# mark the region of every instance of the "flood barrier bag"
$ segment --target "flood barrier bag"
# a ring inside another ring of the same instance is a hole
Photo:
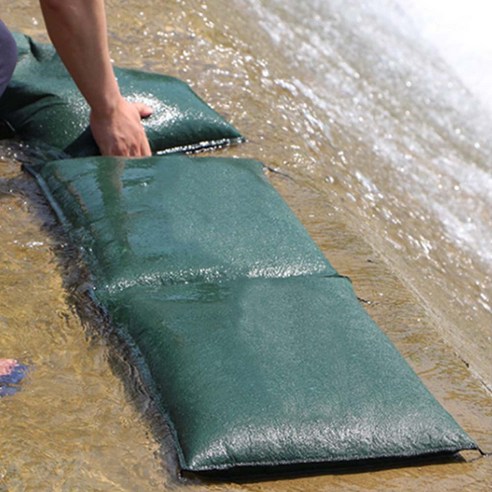
[[[99,151],[89,129],[89,108],[52,46],[35,42],[25,35],[14,33],[18,51],[18,62],[12,79],[0,101],[0,118],[10,127],[14,134],[27,141],[36,141],[63,151],[71,157],[97,155]],[[130,69],[114,68],[122,95],[132,102],[142,102],[153,108],[153,114],[142,121],[153,152],[161,151],[194,150],[225,145],[241,141],[242,137],[237,130],[196,95],[187,84],[173,77]]]
[[[181,469],[196,472],[235,470],[245,467],[276,467],[414,456],[476,448],[474,443],[425,388],[417,376],[360,305],[347,278],[339,276],[265,177],[260,162],[242,159],[192,158],[175,155],[143,159],[91,158],[51,162],[42,168],[39,182],[76,243],[82,247],[93,276],[94,297],[125,336],[130,337],[139,349],[143,374],[150,374],[151,385],[174,433]]]

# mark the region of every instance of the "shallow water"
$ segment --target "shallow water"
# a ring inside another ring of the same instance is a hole
[[[272,180],[338,270],[352,278],[357,291],[382,329],[386,331],[434,394],[485,450],[492,450],[492,400],[479,381],[491,384],[490,348],[492,332],[491,294],[492,192],[491,178],[490,117],[433,50],[420,40],[417,27],[395,2],[236,0],[232,2],[179,0],[163,4],[149,0],[124,2],[108,1],[112,55],[117,64],[155,70],[181,77],[247,136],[250,142],[221,153],[257,158],[294,179],[272,174]],[[206,484],[177,480],[174,455],[165,426],[155,418],[153,407],[121,348],[83,296],[83,272],[69,265],[77,260],[29,177],[21,173],[15,156],[23,151],[5,144],[0,149],[0,243],[0,354],[27,362],[32,369],[20,394],[0,401],[0,490],[146,490],[184,488],[215,490],[428,490],[485,490],[492,474],[490,458],[469,462],[327,476],[250,484]],[[6,0],[0,15],[9,26],[46,40],[36,2]],[[478,379],[467,370],[464,359]]]

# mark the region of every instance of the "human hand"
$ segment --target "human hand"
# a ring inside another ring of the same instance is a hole
[[[147,105],[140,103],[132,103],[121,97],[113,109],[109,112],[99,112],[93,108],[90,117],[90,124],[92,133],[102,155],[113,156],[135,157],[150,156],[151,152],[150,146],[140,119],[150,116],[153,110]]]

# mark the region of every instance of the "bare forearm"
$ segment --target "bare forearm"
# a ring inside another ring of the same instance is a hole
[[[103,155],[144,156],[151,154],[150,146],[141,123],[141,118],[149,116],[152,112],[151,108],[139,103],[130,103],[122,97],[111,64],[107,39],[106,14],[103,0],[39,0],[49,35],[57,51],[72,77],[91,108],[90,125],[93,136],[100,150]]]
[[[104,114],[113,110],[120,96],[119,90],[110,61],[109,51],[107,41],[107,33],[105,9],[103,0],[40,0],[41,7],[49,35],[62,60],[82,93],[95,113]]]

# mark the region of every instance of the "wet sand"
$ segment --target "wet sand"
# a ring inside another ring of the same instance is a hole
[[[349,469],[312,476],[240,483],[207,483],[194,478],[179,478],[172,443],[165,426],[157,418],[151,401],[104,321],[92,310],[84,296],[84,271],[75,264],[78,256],[64,236],[32,179],[21,172],[17,157],[22,151],[3,143],[0,147],[0,237],[3,245],[0,254],[0,349],[2,356],[18,358],[33,368],[17,396],[0,400],[0,490],[212,490],[223,491],[388,490],[489,490],[492,486],[492,457],[469,451],[449,462],[422,460],[399,467]],[[258,158],[288,172],[290,178],[270,172],[270,179],[339,272],[350,277],[364,306],[437,398],[486,453],[492,453],[492,395],[481,382],[482,375],[471,372],[465,356],[443,336],[442,320],[425,307],[396,267],[362,235],[349,211],[341,214],[339,197],[315,187],[303,173],[295,173],[296,166],[309,165],[293,153],[297,144],[301,155],[306,140],[291,128],[278,134],[279,125],[262,120],[262,98],[240,97],[235,88],[234,67],[220,67],[205,51],[186,55],[186,47],[196,47],[196,40],[184,26],[193,26],[201,33],[199,13],[184,20],[193,3],[178,2],[169,8],[169,26],[161,21],[161,34],[174,43],[167,53],[153,53],[148,63],[144,52],[148,42],[125,44],[124,39],[136,39],[145,22],[132,24],[124,17],[130,13],[117,10],[118,2],[109,2],[117,63],[167,71],[180,56],[182,64],[175,74],[194,82],[197,89],[217,110],[229,118],[249,137],[249,143],[217,153]],[[18,29],[42,38],[39,13],[29,2],[8,2],[3,19]],[[208,83],[206,71],[225,71],[217,86]],[[151,4],[142,6],[143,17],[151,15]],[[118,25],[130,29],[118,32]],[[159,66],[160,56],[167,61]],[[288,137],[290,149],[284,149]]]

